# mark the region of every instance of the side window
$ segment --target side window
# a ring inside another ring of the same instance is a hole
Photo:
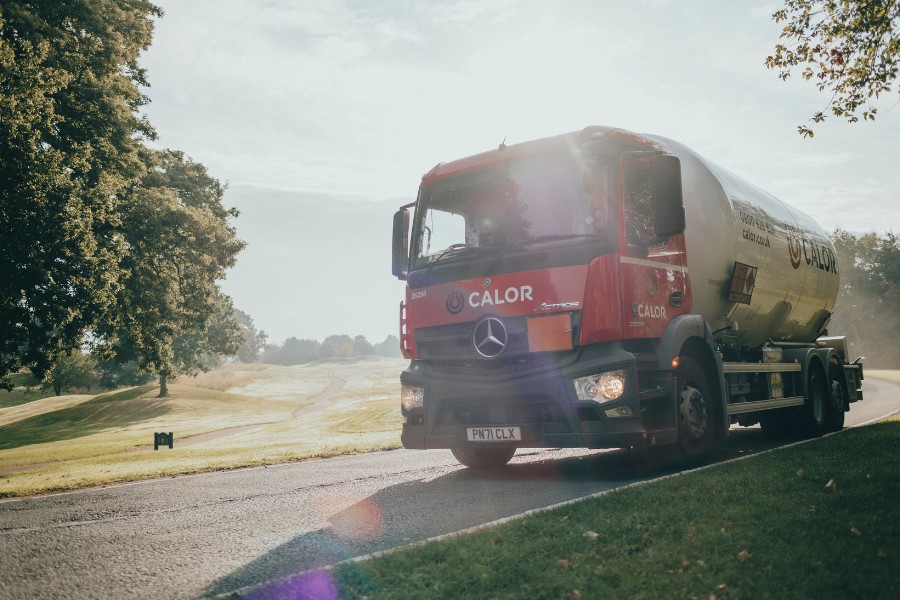
[[[645,247],[656,241],[654,208],[652,200],[652,176],[650,170],[642,168],[638,163],[626,163],[624,173],[624,215],[626,238],[629,245]]]
[[[615,182],[610,180],[614,175],[615,170],[610,168],[610,162],[586,170],[582,176],[582,185],[589,198],[587,210],[587,214],[584,218],[584,224],[590,228],[585,233],[594,233],[604,235],[609,235],[610,209],[610,188],[615,189]]]
[[[439,254],[454,245],[463,245],[466,241],[465,218],[458,214],[430,209],[427,213],[420,241],[419,256],[424,257]]]

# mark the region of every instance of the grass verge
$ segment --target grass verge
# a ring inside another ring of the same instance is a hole
[[[866,369],[864,372],[866,377],[868,377],[896,382],[900,382],[900,370],[890,370],[870,369]]]
[[[399,374],[405,363],[390,359],[341,364],[324,363],[297,367],[252,366],[247,370],[230,367],[219,374],[208,374],[194,386],[190,378],[171,385],[169,397],[157,399],[158,386],[145,386],[93,396],[55,396],[0,410],[0,497],[22,496],[166,476],[195,473],[400,447]],[[174,449],[152,450],[154,431],[174,432]],[[243,383],[238,389],[226,386]]]
[[[9,375],[14,388],[10,391],[4,390],[0,390],[0,410],[10,407],[13,407],[49,396],[53,393],[48,387],[44,387],[29,373],[17,373]]]
[[[900,515],[900,421],[892,420],[743,460],[613,492],[572,505],[466,535],[413,547],[363,562],[341,565],[332,573],[340,598],[850,598],[900,598]]]

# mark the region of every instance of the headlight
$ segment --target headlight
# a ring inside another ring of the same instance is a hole
[[[416,408],[422,408],[424,401],[424,388],[420,387],[401,384],[401,404],[404,410],[410,411]]]
[[[601,403],[612,401],[621,397],[625,392],[626,372],[623,368],[615,371],[611,371],[579,378],[572,380],[579,400],[589,400]]]

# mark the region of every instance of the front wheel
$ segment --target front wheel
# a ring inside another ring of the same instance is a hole
[[[516,448],[512,447],[499,447],[497,448],[452,448],[451,451],[455,458],[463,465],[470,468],[479,469],[497,468],[506,465],[511,459],[515,453]]]
[[[677,443],[683,458],[689,460],[700,457],[712,444],[714,436],[714,401],[704,372],[697,361],[684,356],[681,360],[677,371],[677,387],[678,431]]]

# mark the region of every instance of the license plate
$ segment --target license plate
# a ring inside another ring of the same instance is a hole
[[[504,426],[500,427],[489,427],[467,428],[467,439],[471,442],[496,442],[521,441],[521,432],[519,427],[513,427]]]

